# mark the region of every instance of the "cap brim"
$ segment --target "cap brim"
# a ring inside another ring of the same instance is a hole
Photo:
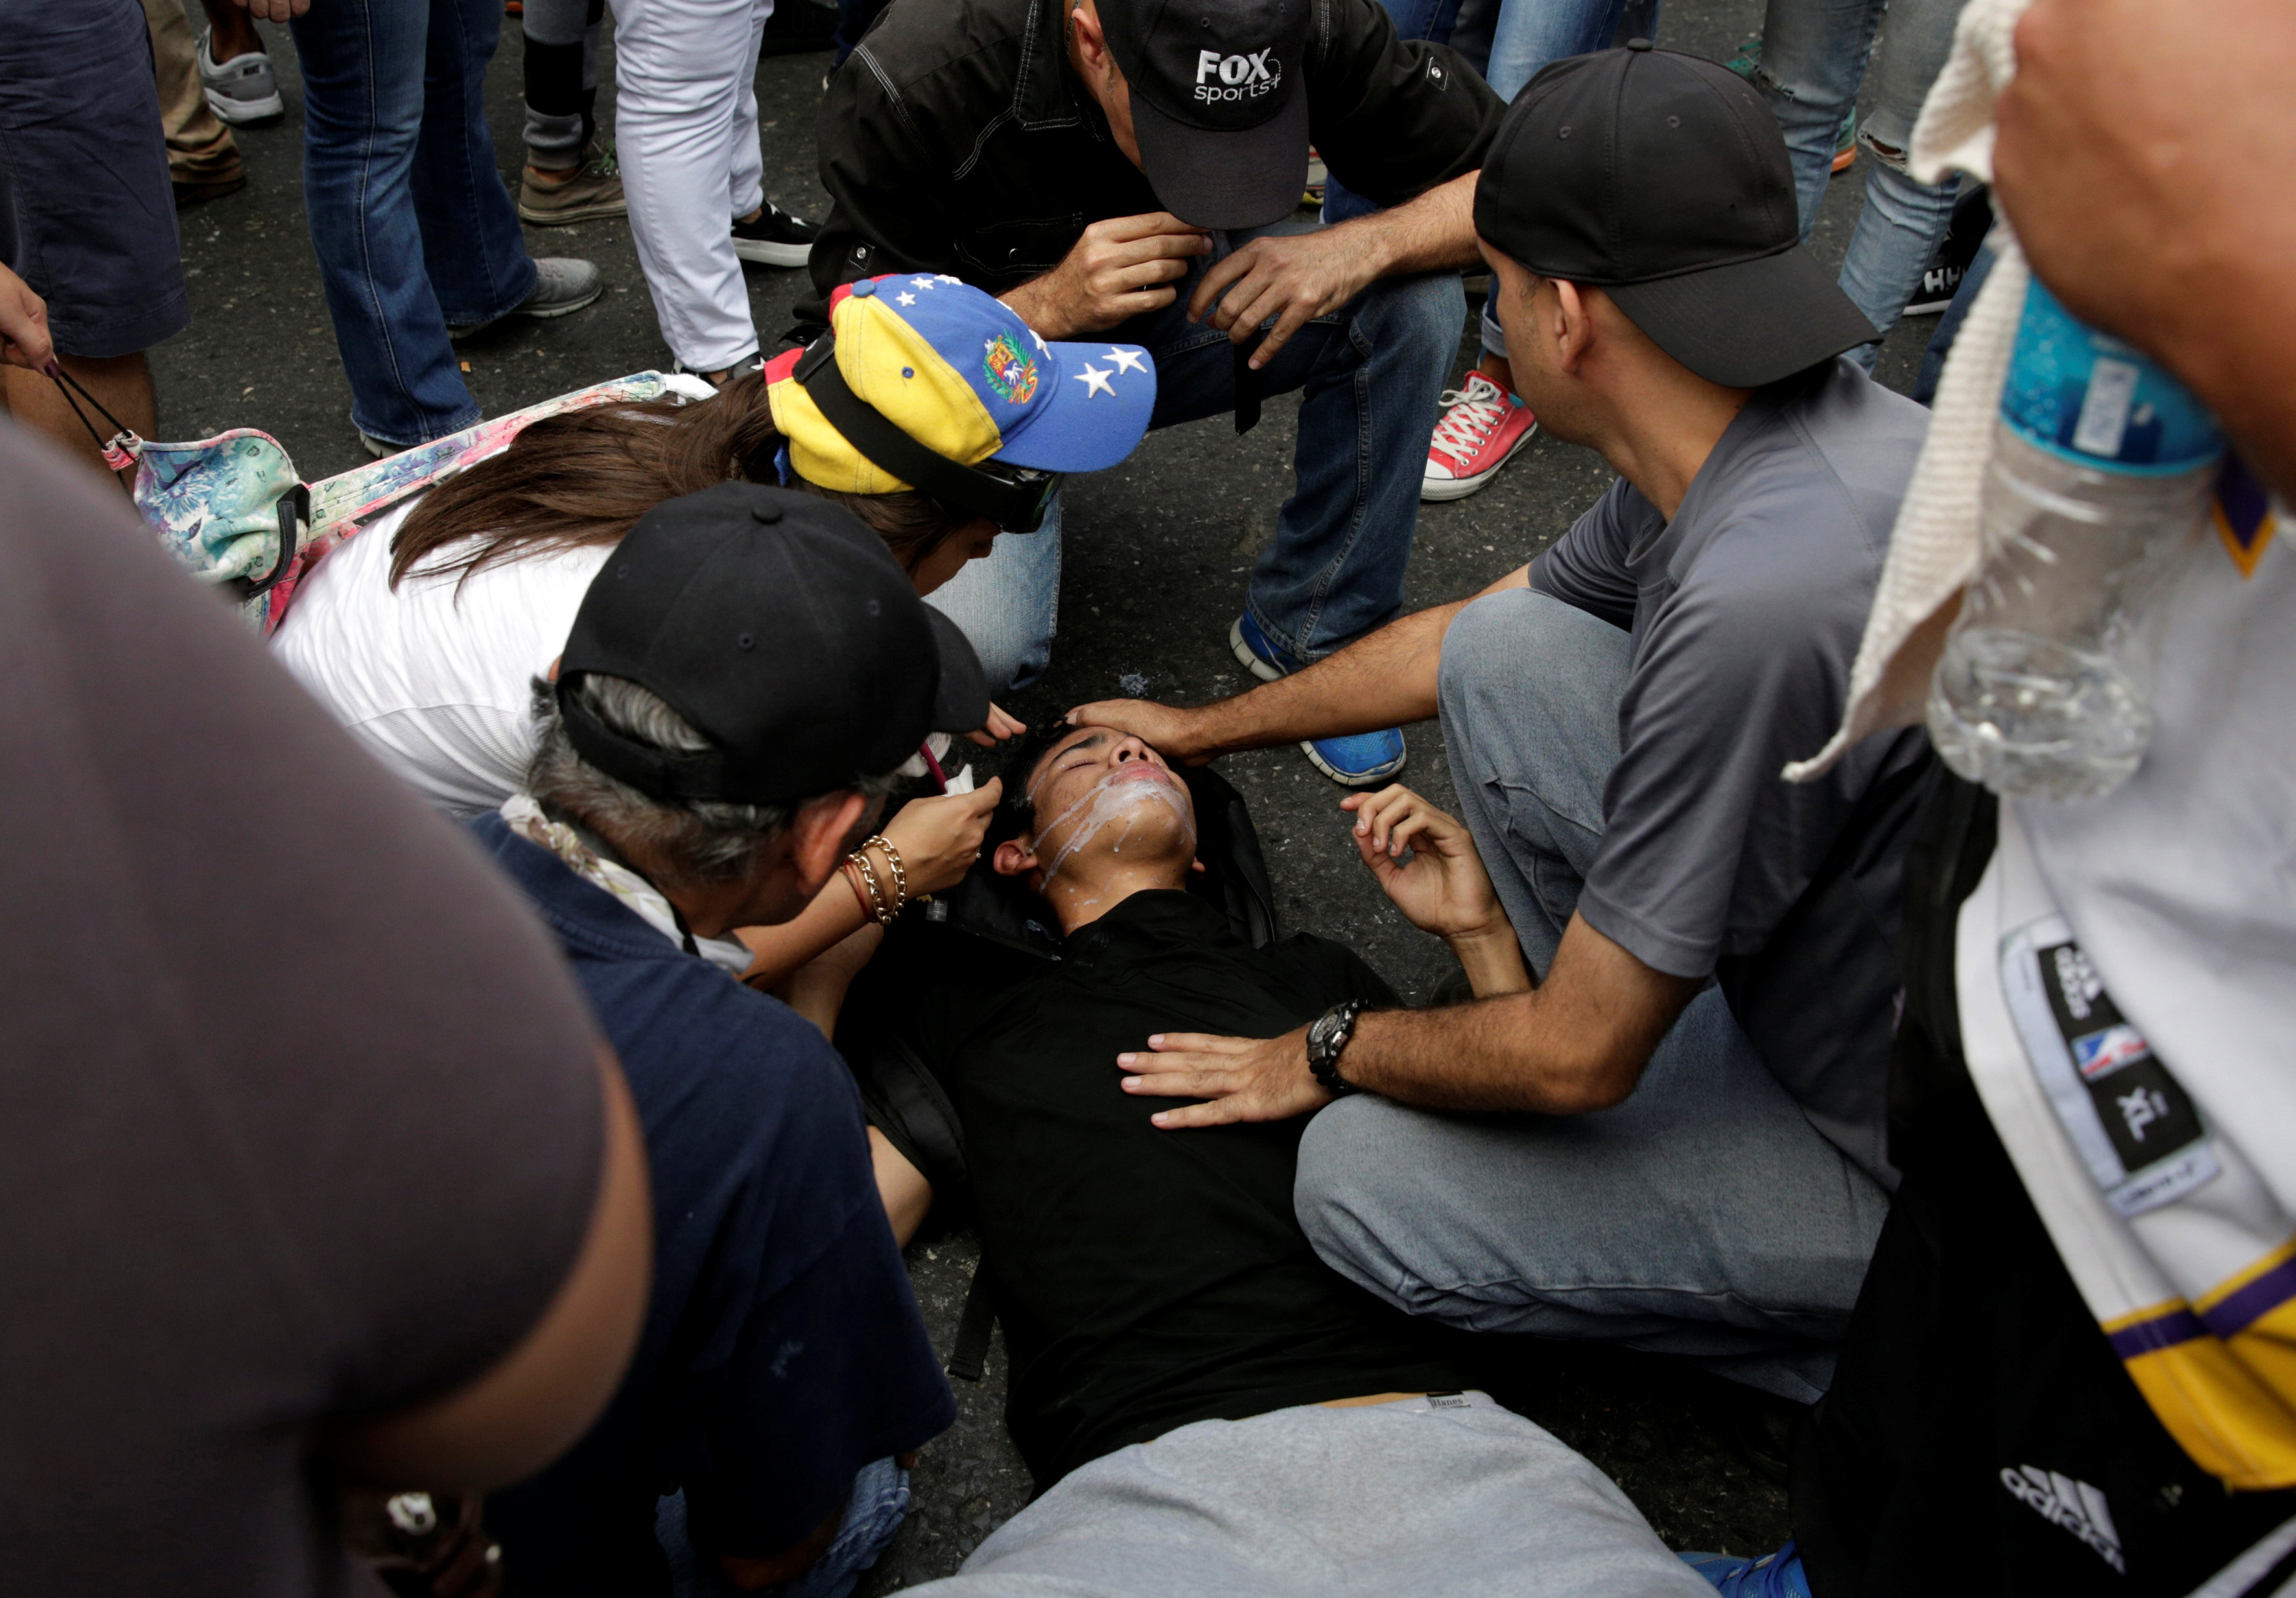
[[[1019,433],[989,458],[1013,465],[1061,473],[1098,471],[1119,463],[1136,448],[1150,424],[1155,405],[1157,381],[1152,356],[1136,345],[1049,343],[1050,358],[1045,363],[1053,387]]]
[[[1881,336],[1807,248],[1798,245],[1775,254],[1634,285],[1603,286],[1603,291],[1643,332],[1693,373],[1725,387],[1752,388],[1773,382]]]
[[[1283,108],[1259,127],[1231,132],[1209,132],[1175,121],[1135,93],[1131,101],[1134,128],[1144,171],[1160,201],[1175,215],[1193,226],[1227,231],[1267,225],[1291,214],[1301,202],[1308,169],[1309,138],[1307,96],[1296,89]]]
[[[945,614],[929,604],[923,607],[931,627],[939,665],[939,682],[933,709],[932,731],[957,733],[979,730],[986,725],[992,693],[975,651],[962,630]]]

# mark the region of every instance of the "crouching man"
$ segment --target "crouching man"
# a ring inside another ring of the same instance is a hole
[[[1554,433],[1599,450],[1621,479],[1552,549],[1478,598],[1408,617],[1297,676],[1201,710],[1102,703],[1071,714],[1138,732],[1184,758],[1440,716],[1459,803],[1538,987],[1432,1012],[1335,1009],[1321,1026],[1256,1040],[1160,1036],[1134,1063],[1143,1092],[1210,1100],[1165,1118],[1175,1127],[1304,1114],[1361,1088],[1313,1122],[1301,1151],[1300,1217],[1324,1258],[1394,1303],[1469,1328],[1611,1340],[1696,1357],[1720,1373],[1805,1403],[1822,1392],[1886,1207],[1885,1076],[1898,979],[1893,946],[1906,824],[1928,751],[1918,731],[1868,740],[1818,783],[1787,785],[1779,771],[1831,733],[1926,414],[1834,356],[1872,336],[1862,316],[1800,248],[1785,145],[1755,93],[1712,63],[1635,45],[1551,66],[1514,102],[1480,174],[1474,216],[1521,391]],[[1429,1110],[1533,1111],[1538,1119],[1464,1119]]]
[[[750,958],[731,930],[786,921],[807,905],[872,829],[893,771],[932,730],[980,725],[987,690],[963,635],[926,610],[882,542],[847,512],[805,495],[729,482],[649,511],[608,561],[578,610],[554,685],[537,684],[538,744],[526,788],[474,830],[553,929],[627,1072],[644,1132],[657,1229],[652,1307],[635,1362],[603,1420],[549,1471],[488,1504],[515,1593],[668,1594],[672,1555],[696,1549],[745,1589],[783,1582],[829,1561],[865,1567],[892,1533],[907,1500],[893,1461],[947,1428],[955,1414],[880,1201],[857,1098],[845,1069],[814,1025],[737,979]],[[684,1489],[664,1510],[669,1535],[657,1539],[657,1500]]]

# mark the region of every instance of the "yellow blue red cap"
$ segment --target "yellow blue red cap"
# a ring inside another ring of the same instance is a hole
[[[835,290],[830,303],[837,367],[853,392],[922,445],[964,465],[991,460],[1050,472],[1091,471],[1115,465],[1137,447],[1153,413],[1156,382],[1152,356],[1136,345],[1046,341],[996,298],[947,275],[912,274],[863,280]],[[802,351],[791,350],[769,363],[765,371],[775,423],[790,445],[791,469],[810,482],[843,492],[882,495],[910,488],[862,455],[829,423],[792,373]]]

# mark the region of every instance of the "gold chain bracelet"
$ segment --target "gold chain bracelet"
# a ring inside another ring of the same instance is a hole
[[[883,852],[894,879],[895,894],[894,914],[898,915],[909,900],[904,865],[898,851],[881,834],[872,836],[864,847],[873,844]]]
[[[871,912],[881,926],[890,926],[895,912],[887,908],[881,881],[873,866],[867,856],[865,843],[862,849],[857,849],[848,856],[849,863],[857,866],[867,884],[871,901]]]

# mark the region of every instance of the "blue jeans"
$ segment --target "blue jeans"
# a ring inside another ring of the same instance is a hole
[[[1314,1118],[1301,1144],[1295,1200],[1302,1226],[1326,1263],[1391,1304],[1466,1329],[1613,1341],[1687,1356],[1718,1374],[1807,1403],[1822,1395],[1888,1206],[1887,1194],[1812,1127],[1744,1037],[1715,986],[1695,996],[1659,1045],[1631,1096],[1611,1110],[1574,1117],[1455,1117],[1413,1110],[1367,1094],[1338,1102]],[[1618,712],[1632,653],[1628,634],[1547,595],[1516,589],[1475,601],[1456,620],[1442,646],[1439,709],[1460,809],[1534,972],[1547,971],[1603,838],[1603,790],[1618,757]]]
[[[1893,0],[1881,27],[1875,97],[1858,135],[1865,152],[1866,200],[1845,258],[1839,285],[1882,335],[1890,332],[1920,283],[1923,274],[1948,228],[1960,186],[1957,175],[1934,184],[1920,184],[1906,168],[1912,131],[1923,102],[1949,55],[1955,27],[1964,0]],[[1870,373],[1880,352],[1879,340],[1850,353]]]
[[[500,35],[501,0],[323,0],[292,23],[306,96],[305,206],[340,356],[353,391],[352,420],[362,431],[392,445],[415,445],[455,432],[478,420],[481,411],[463,383],[447,327],[488,322],[516,307],[534,288],[537,272],[524,246],[513,203],[499,176],[485,111],[485,74]]]
[[[1062,553],[1062,496],[1056,490],[1039,530],[1029,535],[999,534],[988,556],[968,562],[955,578],[926,597],[926,602],[954,621],[973,646],[993,695],[1029,686],[1040,677],[1049,664],[1051,643],[1057,623]]]
[[[1609,47],[1621,37],[1655,37],[1660,0],[1499,0],[1487,58],[1472,61],[1502,98],[1510,102],[1523,85],[1551,61]],[[1382,0],[1402,39],[1447,43],[1458,20],[1462,0]],[[1334,176],[1327,182],[1322,218],[1335,224],[1379,209]],[[1504,357],[1505,345],[1487,307],[1483,319],[1484,349]],[[1470,53],[1461,40],[1462,54]]]
[[[1806,240],[1812,230],[1830,178],[1841,124],[1856,102],[1886,0],[1767,0],[1762,35],[1760,62],[1753,78],[1780,125],[1792,166],[1802,237]]]
[[[1439,397],[1454,359],[1465,302],[1459,275],[1446,272],[1378,281],[1342,308],[1304,325],[1256,378],[1264,395],[1302,392],[1294,454],[1295,488],[1280,511],[1274,541],[1254,564],[1245,605],[1270,640],[1301,660],[1317,660],[1391,619],[1401,610],[1404,578],[1414,540],[1428,434],[1436,421]],[[1214,235],[1215,251],[1197,262],[1169,307],[1129,320],[1099,337],[1147,347],[1157,366],[1158,391],[1152,429],[1233,412],[1236,402],[1234,348],[1225,332],[1186,318],[1186,305],[1203,270],[1258,234],[1296,231],[1283,223],[1272,229]]]
[[[1295,448],[1296,490],[1280,512],[1275,540],[1256,562],[1246,602],[1267,635],[1301,660],[1317,659],[1390,619],[1401,609],[1403,578],[1414,534],[1426,437],[1453,357],[1464,296],[1456,275],[1382,280],[1345,307],[1303,328],[1259,376],[1264,395],[1305,389]],[[1056,495],[1037,533],[998,536],[989,557],[970,563],[927,601],[959,625],[980,656],[993,693],[1029,685],[1046,670],[1057,618],[1063,504]],[[1254,234],[1219,235],[1216,251],[1181,284],[1174,305],[1094,337],[1148,347],[1156,363],[1159,392],[1151,428],[1232,412],[1234,405],[1234,347],[1218,330],[1186,320],[1185,307],[1202,268]]]
[[[762,1590],[771,1598],[845,1598],[882,1553],[905,1519],[912,1501],[908,1473],[890,1458],[875,1461],[860,1471],[834,1540],[808,1570],[793,1580]],[[674,1598],[734,1598],[739,1592],[717,1562],[696,1551],[688,1532],[685,1495],[681,1492],[660,1499],[657,1511],[656,1535],[668,1558]]]

